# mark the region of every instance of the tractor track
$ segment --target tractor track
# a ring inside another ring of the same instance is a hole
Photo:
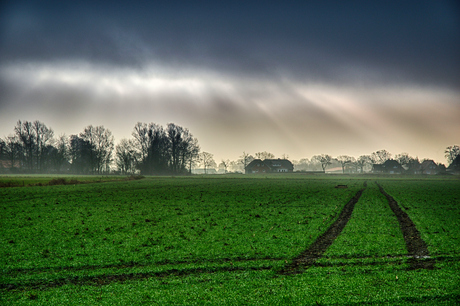
[[[429,259],[430,254],[429,253],[426,242],[422,239],[420,234],[415,225],[406,212],[402,210],[396,200],[384,190],[382,186],[376,182],[381,192],[387,199],[390,207],[397,218],[405,241],[409,257],[410,255],[409,261],[412,269],[434,269],[434,265],[435,261]]]
[[[287,275],[292,274],[297,274],[301,273],[316,262],[316,260],[320,258],[327,249],[334,241],[342,231],[351,217],[354,208],[365,189],[365,187],[357,192],[349,202],[345,205],[336,221],[320,236],[304,251],[298,256],[292,260],[292,262],[285,266],[279,273]]]

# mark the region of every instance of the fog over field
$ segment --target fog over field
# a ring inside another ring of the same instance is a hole
[[[130,136],[136,123],[176,124],[187,128],[198,139],[201,150],[213,153],[216,161],[238,158],[243,152],[270,151],[278,158],[287,153],[292,160],[320,154],[359,156],[383,149],[396,154],[403,152],[445,163],[444,153],[445,147],[460,143],[460,7],[457,1],[438,1],[387,1],[380,3],[365,1],[287,1],[272,3],[264,1],[229,1],[224,4],[216,1],[141,1],[134,4],[123,1],[78,1],[3,1],[0,5],[0,138],[11,134],[18,120],[40,121],[53,128],[56,134],[78,134],[88,125],[103,125],[112,132],[117,142]]]

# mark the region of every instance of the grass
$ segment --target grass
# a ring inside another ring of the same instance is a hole
[[[34,174],[28,174],[26,175],[0,175],[0,187],[27,187],[36,186],[59,185],[63,185],[68,184],[73,185],[83,183],[105,182],[132,179],[137,178],[134,176],[108,175],[70,175],[56,174],[52,175]]]
[[[422,181],[407,181],[405,185],[392,181],[388,181],[383,183],[384,188],[390,193],[411,218],[421,233],[422,237],[428,244],[430,252],[434,255],[451,255],[460,256],[460,229],[458,225],[460,218],[460,194],[459,190],[460,182],[457,180],[429,181],[426,180]]]
[[[392,304],[453,305],[459,300],[460,266],[456,238],[460,230],[454,226],[433,235],[440,227],[430,218],[457,225],[460,217],[457,213],[460,191],[460,180],[394,180],[378,177],[380,183],[407,211],[438,260],[434,270],[409,270],[402,235],[395,218],[375,184],[369,182],[347,225],[323,257],[301,274],[283,275],[277,273],[331,225],[345,204],[363,185],[363,177],[335,176],[287,176],[241,176],[154,178],[132,181],[118,181],[93,184],[0,189],[0,270],[0,303],[24,305],[95,305],[157,304],[192,305],[299,305],[372,303],[377,304]],[[432,210],[433,203],[441,203],[442,210]],[[348,185],[343,189],[333,188],[339,184]],[[426,200],[427,205],[419,205],[418,199]],[[413,189],[418,198],[410,194]]]
[[[387,200],[380,192],[376,184],[369,184],[356,206],[354,210],[351,218],[346,227],[328,250],[324,256],[329,257],[362,258],[375,257],[384,257],[388,255],[397,256],[402,256],[407,254],[404,239],[397,220],[395,216],[388,205]]]

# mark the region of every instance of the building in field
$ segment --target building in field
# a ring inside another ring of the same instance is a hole
[[[405,171],[398,161],[394,160],[388,160],[381,164],[375,164],[374,163],[372,172],[374,173],[391,174],[401,174]]]
[[[271,173],[292,173],[294,168],[293,164],[289,160],[285,159],[266,159],[262,161],[261,159],[255,159],[245,167],[245,174],[255,174],[260,173],[258,174]]]
[[[432,160],[424,160],[420,165],[422,174],[437,174],[438,172],[438,165]]]

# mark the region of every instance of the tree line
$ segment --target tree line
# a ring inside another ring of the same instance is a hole
[[[80,134],[67,136],[63,135],[56,137],[52,128],[38,121],[18,121],[14,129],[14,133],[0,140],[0,172],[21,173],[64,173],[87,174],[104,174],[109,173],[132,174],[138,173],[148,175],[163,174],[184,174],[191,173],[193,167],[201,166],[204,174],[218,166],[224,173],[233,172],[244,173],[247,165],[255,159],[274,159],[276,155],[265,151],[252,155],[245,152],[235,161],[223,160],[217,165],[211,153],[201,152],[197,140],[188,129],[172,123],[167,124],[166,127],[153,123],[137,123],[134,127],[130,139],[123,139],[116,145],[111,131],[102,126],[86,126]],[[406,153],[394,155],[385,150],[380,150],[368,155],[362,155],[357,158],[345,154],[336,157],[326,154],[315,155],[311,157],[292,161],[296,171],[324,171],[329,167],[341,167],[343,172],[361,172],[369,171],[373,164],[383,164],[386,160],[394,159],[402,166],[409,168],[420,165],[421,160]],[[460,147],[455,145],[445,148],[445,157],[450,165],[460,153]],[[290,159],[285,153],[281,159]],[[437,164],[441,169],[446,167],[442,164]]]
[[[100,174],[113,172],[113,166],[116,165],[116,171],[122,174],[129,174],[138,173],[150,175],[155,174],[181,174],[190,173],[192,168],[200,159],[200,149],[197,139],[191,134],[189,130],[170,122],[166,127],[153,123],[148,124],[139,122],[134,126],[131,139],[123,139],[115,147],[114,138],[111,131],[103,126],[86,126],[80,134],[67,136],[63,135],[55,137],[53,129],[38,120],[33,122],[27,121],[18,121],[14,129],[14,133],[0,140],[0,170],[16,173],[55,173]]]
[[[347,172],[362,173],[367,171],[371,171],[374,164],[382,164],[389,160],[396,160],[402,166],[406,168],[416,168],[424,161],[430,159],[425,159],[421,160],[417,157],[410,156],[407,152],[394,155],[386,150],[379,150],[367,155],[362,155],[357,158],[347,155],[342,155],[335,157],[328,154],[323,154],[315,155],[310,158],[305,158],[298,160],[292,160],[295,171],[325,171],[330,168],[341,167],[343,173]],[[269,152],[258,152],[253,155],[244,152],[236,161],[222,160],[218,167],[227,172],[243,172],[247,165],[255,159],[274,159],[275,155]],[[452,164],[456,157],[460,155],[460,147],[456,145],[445,148],[445,157],[449,165]],[[441,170],[446,168],[444,164],[438,163],[437,165]],[[288,155],[284,154],[280,157],[283,159],[289,159]]]

